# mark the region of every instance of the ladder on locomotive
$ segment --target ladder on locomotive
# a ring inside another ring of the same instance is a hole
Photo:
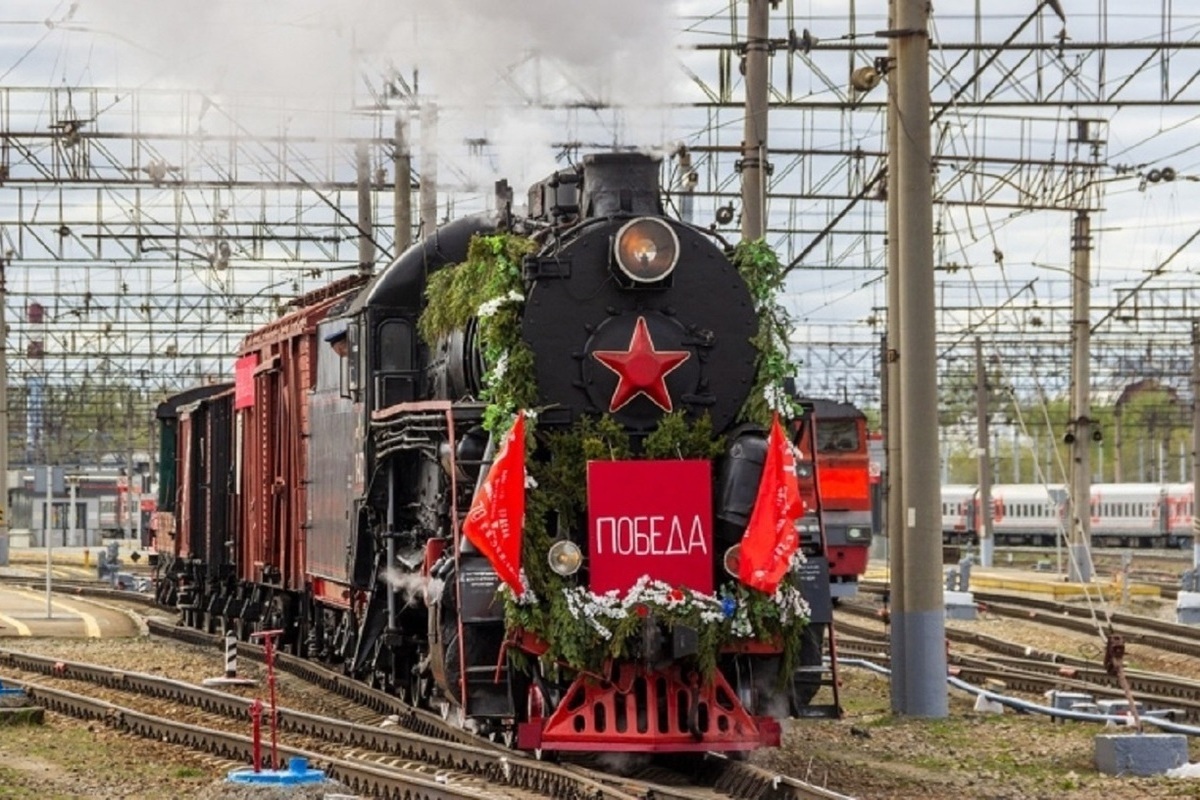
[[[827,635],[823,636],[818,648],[822,655],[828,657],[828,664],[823,657],[819,665],[798,667],[796,673],[810,685],[816,682],[818,695],[822,686],[828,686],[833,697],[831,703],[810,703],[796,709],[796,716],[807,718],[840,718],[845,714],[840,702],[840,679],[838,671],[837,641],[831,596],[827,596],[821,600],[823,608],[828,608]],[[819,488],[819,460],[817,456],[817,421],[812,404],[802,401],[803,415],[800,420],[799,431],[793,441],[801,446],[801,453],[809,457],[811,466],[812,497],[815,503],[816,533],[816,556],[826,561],[824,590],[829,590],[828,564],[828,554],[824,523],[824,516]]]

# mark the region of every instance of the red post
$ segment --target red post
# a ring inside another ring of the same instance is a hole
[[[271,742],[271,761],[272,769],[279,769],[280,765],[277,752],[278,730],[278,723],[276,693],[276,683],[274,669],[274,642],[277,637],[282,634],[283,630],[271,630],[252,633],[250,638],[262,638],[264,642],[267,671],[271,713],[270,718]]]
[[[261,700],[256,698],[250,705],[250,710],[252,725],[252,757],[253,769],[255,773],[261,772],[261,716],[263,706]]]

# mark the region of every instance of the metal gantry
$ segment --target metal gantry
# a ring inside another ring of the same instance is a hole
[[[359,268],[360,208],[356,150],[366,147],[371,227],[378,263],[393,254],[396,198],[413,193],[411,231],[489,203],[491,170],[503,161],[496,130],[515,109],[551,132],[550,167],[611,145],[662,148],[672,203],[699,224],[736,240],[740,229],[747,5],[739,0],[683,4],[677,57],[686,80],[673,112],[674,129],[650,134],[630,122],[637,113],[528,48],[499,63],[489,105],[467,109],[419,91],[416,76],[377,70],[319,113],[301,113],[278,97],[99,86],[11,87],[0,90],[0,250],[7,265],[7,318],[13,438],[47,456],[55,418],[96,419],[95,437],[53,444],[67,455],[101,454],[122,436],[125,408],[114,421],[103,386],[133,388],[145,407],[163,392],[228,376],[230,356],[244,332],[276,316],[291,297]],[[1000,13],[978,0],[937,5],[931,23],[931,100],[940,371],[946,374],[980,334],[1017,392],[1064,393],[1070,324],[1068,283],[1044,270],[1069,271],[1072,217],[1087,211],[1097,238],[1091,371],[1098,391],[1151,372],[1189,394],[1184,352],[1197,300],[1188,269],[1195,224],[1153,225],[1158,241],[1137,241],[1131,231],[1149,215],[1162,213],[1161,195],[1189,199],[1200,170],[1185,123],[1200,113],[1200,20],[1161,0],[1154,14],[1129,14],[1108,0],[1093,0],[1064,19],[1047,1]],[[879,404],[879,338],[886,323],[886,108],[890,68],[885,4],[852,0],[829,16],[808,16],[809,4],[773,2],[766,36],[770,131],[766,160],[766,237],[792,267],[788,305],[797,321],[794,345],[809,390],[875,406]],[[412,184],[396,192],[395,164],[401,144],[414,169]]]

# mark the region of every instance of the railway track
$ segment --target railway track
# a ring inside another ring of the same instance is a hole
[[[337,762],[337,771],[328,774],[360,792],[365,787],[377,796],[393,796],[383,783],[376,784],[376,771],[400,768],[401,783],[413,775],[442,787],[448,783],[463,790],[450,796],[590,798],[597,800],[629,800],[641,795],[576,775],[556,765],[544,764],[490,748],[429,737],[407,731],[281,708],[275,714],[281,737],[294,741],[280,746],[281,756],[302,755],[321,768],[327,762]],[[230,729],[249,729],[250,715],[245,697],[166,678],[12,651],[0,651],[0,666],[44,676],[51,681],[80,683],[122,693],[154,703],[176,705],[191,712],[182,719],[171,719],[164,706],[154,713],[108,702],[112,707],[138,721],[133,733],[158,736],[218,755],[250,761],[249,738]],[[83,696],[58,686],[26,681],[33,699],[51,709],[86,719],[108,719],[114,712],[106,708],[103,715],[71,698]],[[166,728],[144,728],[143,715],[165,723]],[[706,797],[705,793],[682,794],[678,797]],[[184,735],[179,731],[199,731],[194,735]],[[90,703],[106,702],[89,696]],[[52,698],[54,702],[42,703],[42,698]],[[364,768],[362,775],[350,768]]]
[[[226,731],[200,727],[190,720],[180,721],[167,719],[157,713],[147,713],[94,698],[21,680],[11,680],[12,684],[22,687],[34,702],[54,712],[85,720],[99,721],[109,728],[140,737],[179,745],[217,756],[226,761],[245,764],[252,758],[253,743],[250,737]],[[305,750],[283,744],[277,750],[283,758],[301,757],[307,759],[310,765],[322,769],[328,778],[341,782],[357,793],[380,798],[403,798],[415,800],[458,800],[462,798],[491,798],[497,796],[485,782],[461,786],[397,764],[372,764],[354,758],[341,758]],[[541,797],[546,795],[537,793],[528,796]]]
[[[331,763],[330,776],[379,797],[397,796],[377,771],[391,769],[397,761],[411,764],[404,774],[424,775],[425,780],[449,780],[468,795],[473,783],[512,788],[508,797],[544,797],[613,800],[652,798],[659,800],[712,800],[731,797],[776,800],[843,797],[834,792],[741,762],[710,755],[694,760],[685,771],[653,770],[656,780],[619,776],[577,765],[544,763],[475,736],[430,713],[408,707],[397,698],[306,661],[276,653],[276,666],[345,700],[333,718],[287,709],[278,710],[279,731],[294,739],[289,751],[304,755],[319,767]],[[0,651],[0,667],[112,688],[198,710],[215,718],[194,719],[178,729],[140,728],[157,737],[188,744],[218,755],[226,752],[248,764],[248,749],[237,732],[217,730],[231,721],[245,729],[249,722],[247,698],[165,678],[28,654]],[[149,619],[149,626],[153,634],[216,648],[219,637]],[[67,690],[45,684],[31,687],[35,700],[51,708],[50,699]],[[92,720],[92,710],[66,698],[54,709]],[[239,655],[261,662],[266,658],[262,647],[239,642]],[[106,713],[111,718],[138,720],[138,712],[120,703]],[[397,724],[392,727],[378,727],[385,717]],[[188,738],[181,729],[205,732]],[[411,767],[412,761],[426,764],[422,771]]]
[[[1200,640],[1194,627],[1149,617],[1121,612],[1109,612],[1097,621],[1091,609],[1038,598],[987,592],[974,592],[975,601],[982,604],[988,613],[1034,621],[1088,633],[1097,632],[1100,625],[1107,626],[1110,621],[1114,631],[1121,634],[1127,642],[1135,642],[1169,652],[1200,657]]]
[[[1195,627],[1139,615],[1113,611],[1098,615],[1091,609],[1041,598],[996,592],[974,591],[972,596],[983,612],[1032,621],[1086,633],[1094,633],[1111,623],[1113,630],[1125,637],[1126,642],[1135,642],[1169,652],[1200,657],[1200,641]],[[862,582],[859,587],[865,592],[881,594],[885,591],[884,585],[876,582]]]
[[[1019,643],[969,631],[946,628],[946,639],[953,644],[972,646],[987,651],[988,655],[950,653],[949,664],[953,675],[980,686],[987,681],[998,681],[1008,689],[1039,695],[1053,689],[1085,691],[1102,698],[1124,699],[1125,694],[1116,677],[1106,671],[1100,661],[1030,648]],[[1176,720],[1200,722],[1200,681],[1126,668],[1125,675],[1134,699],[1150,707],[1173,709]],[[1093,633],[1097,630],[1088,610],[1041,599],[976,592],[990,612],[1065,629]],[[1129,642],[1135,641],[1174,653],[1200,652],[1196,641],[1187,638],[1196,634],[1187,627],[1135,615],[1113,614],[1114,628]],[[890,660],[890,645],[886,633],[839,619],[839,652],[886,666]],[[876,609],[844,602],[838,613],[877,619]],[[1139,632],[1134,627],[1143,624],[1174,635]]]

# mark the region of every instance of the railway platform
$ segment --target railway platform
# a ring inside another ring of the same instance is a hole
[[[48,608],[45,592],[32,584],[0,585],[0,639],[38,637],[99,639],[104,638],[136,637],[142,634],[142,628],[134,618],[124,610],[80,596],[63,596],[58,593],[52,593]]]
[[[144,634],[143,626],[124,609],[82,595],[53,591],[48,604],[45,589],[47,562],[46,548],[22,548],[9,549],[7,565],[0,567],[0,639],[15,637],[92,638],[135,637]],[[77,587],[82,582],[98,581],[100,577],[97,566],[103,547],[51,547],[50,554],[51,587],[57,580]],[[150,578],[152,570],[146,553],[133,547],[137,543],[132,541],[119,549],[119,560],[116,577],[131,590]],[[132,559],[133,552],[138,552],[138,559]]]
[[[969,589],[973,591],[1012,591],[1046,596],[1055,599],[1069,599],[1100,595],[1108,599],[1120,600],[1126,593],[1124,574],[1097,571],[1089,583],[1069,582],[1066,575],[1056,571],[1021,568],[997,567],[984,568],[977,565],[971,568]],[[1156,599],[1162,596],[1161,589],[1158,585],[1130,580],[1127,591],[1131,599]],[[864,576],[865,580],[886,582],[891,575],[886,563],[873,561]]]

